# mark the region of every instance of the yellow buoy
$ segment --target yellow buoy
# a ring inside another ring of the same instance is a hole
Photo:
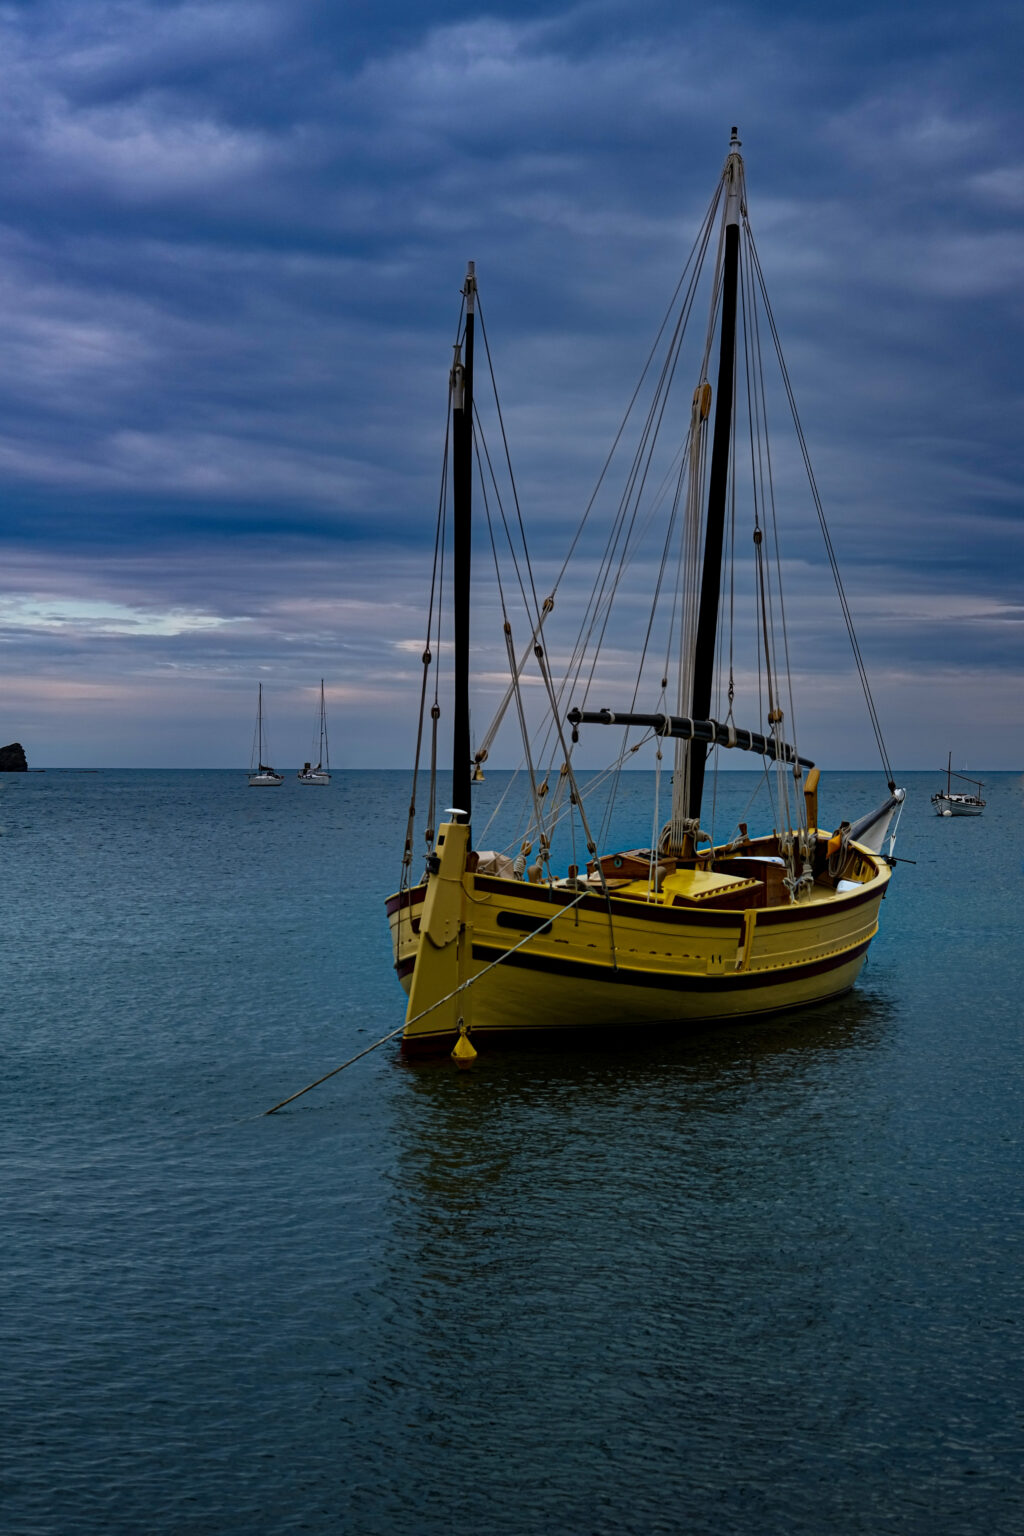
[[[459,1020],[459,1035],[451,1053],[452,1059],[460,1066],[466,1066],[472,1063],[477,1057],[478,1053],[469,1040],[464,1020]]]

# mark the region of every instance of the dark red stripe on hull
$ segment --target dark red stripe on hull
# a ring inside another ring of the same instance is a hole
[[[426,890],[425,885],[411,888],[387,898],[385,903],[386,909],[386,914],[390,917],[396,912],[409,906],[417,904],[423,900]]]
[[[781,985],[815,976],[843,966],[866,951],[871,941],[867,940],[861,944],[838,954],[776,971],[748,971],[716,976],[676,975],[635,970],[624,967],[599,966],[530,953],[525,949],[509,954],[498,948],[473,944],[473,959],[487,962],[504,957],[503,964],[576,979],[597,980],[609,985],[651,987],[670,992],[731,992],[766,986]]]
[[[612,917],[641,917],[646,921],[684,926],[742,927],[744,918],[743,910],[715,908],[712,904],[664,906],[637,898],[611,897],[607,900],[599,894],[587,896],[579,905],[579,911],[607,914],[610,906]],[[547,887],[477,875],[474,884],[481,892],[507,896],[510,900],[542,903],[558,910],[577,899],[572,891],[552,891]],[[847,911],[879,896],[880,892],[872,881],[872,888],[855,894],[844,895],[826,909],[797,903],[783,907],[756,908],[758,927],[805,920],[809,912],[825,910]]]
[[[611,897],[609,901],[599,895],[588,895],[578,906],[578,910],[607,915],[610,907],[612,917],[635,918],[678,926],[741,928],[745,912],[705,906],[663,906],[637,899]],[[516,902],[541,903],[553,909],[552,917],[575,900],[573,891],[551,891],[548,887],[478,875],[474,878],[476,889],[486,894],[503,895]],[[812,909],[802,903],[789,906],[756,908],[758,927],[804,920]],[[402,909],[422,903],[427,887],[417,886],[386,899],[386,911],[389,916]],[[872,881],[871,888],[856,894],[845,895],[828,909],[848,911],[881,895]]]

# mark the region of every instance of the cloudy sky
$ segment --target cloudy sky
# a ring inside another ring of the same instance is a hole
[[[1024,763],[1024,523],[1022,517],[1024,218],[1020,8],[1007,2],[681,5],[676,1],[425,0],[190,0],[6,0],[0,12],[0,742],[22,740],[34,765],[246,766],[259,679],[265,686],[274,762],[302,762],[323,675],[338,766],[402,766],[409,761],[452,340],[466,258],[475,258],[523,507],[541,577],[561,559],[722,167],[732,123],[740,125],[754,229],[894,765],[908,770],[956,759],[983,769]],[[822,552],[801,541],[793,556],[803,750],[832,766],[872,766],[874,749],[856,686],[821,604],[829,578]],[[476,620],[481,668],[474,719],[494,697],[501,638],[486,607]]]

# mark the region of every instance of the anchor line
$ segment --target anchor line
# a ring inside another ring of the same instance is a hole
[[[264,1116],[271,1115],[321,1084],[399,1035],[410,1025],[416,1023],[469,988],[497,966],[539,934],[546,932],[559,917],[570,911],[593,892],[586,889],[571,902],[563,906],[548,920],[474,975],[394,1030],[385,1035],[321,1077],[264,1112]]]

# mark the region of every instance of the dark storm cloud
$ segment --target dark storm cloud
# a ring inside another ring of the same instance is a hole
[[[1024,164],[1015,62],[1021,27],[1010,7],[857,6],[831,18],[812,5],[718,7],[681,17],[677,5],[391,5],[91,3],[8,5],[0,15],[0,493],[4,497],[0,583],[0,738],[33,733],[43,759],[73,760],[87,750],[74,700],[89,698],[107,761],[152,762],[153,718],[179,720],[179,762],[239,762],[249,743],[224,701],[247,717],[250,680],[274,677],[282,725],[305,716],[306,690],[327,674],[349,713],[352,763],[403,761],[419,634],[440,463],[449,351],[466,257],[475,258],[531,543],[546,578],[566,548],[719,171],[733,120],[745,141],[753,223],[837,546],[897,755],[910,764],[936,757],[954,713],[992,708],[991,762],[1014,763],[1024,745],[997,700],[1021,680],[1020,272],[1024,255]],[[812,514],[783,451],[778,469],[797,518],[787,557],[795,664],[822,707],[845,660]],[[501,673],[500,636],[480,635],[486,678]],[[861,761],[856,731],[834,731],[837,761]],[[560,601],[558,646],[568,647],[574,599]],[[630,572],[639,614],[649,575],[641,560]],[[482,685],[478,713],[499,687]]]

